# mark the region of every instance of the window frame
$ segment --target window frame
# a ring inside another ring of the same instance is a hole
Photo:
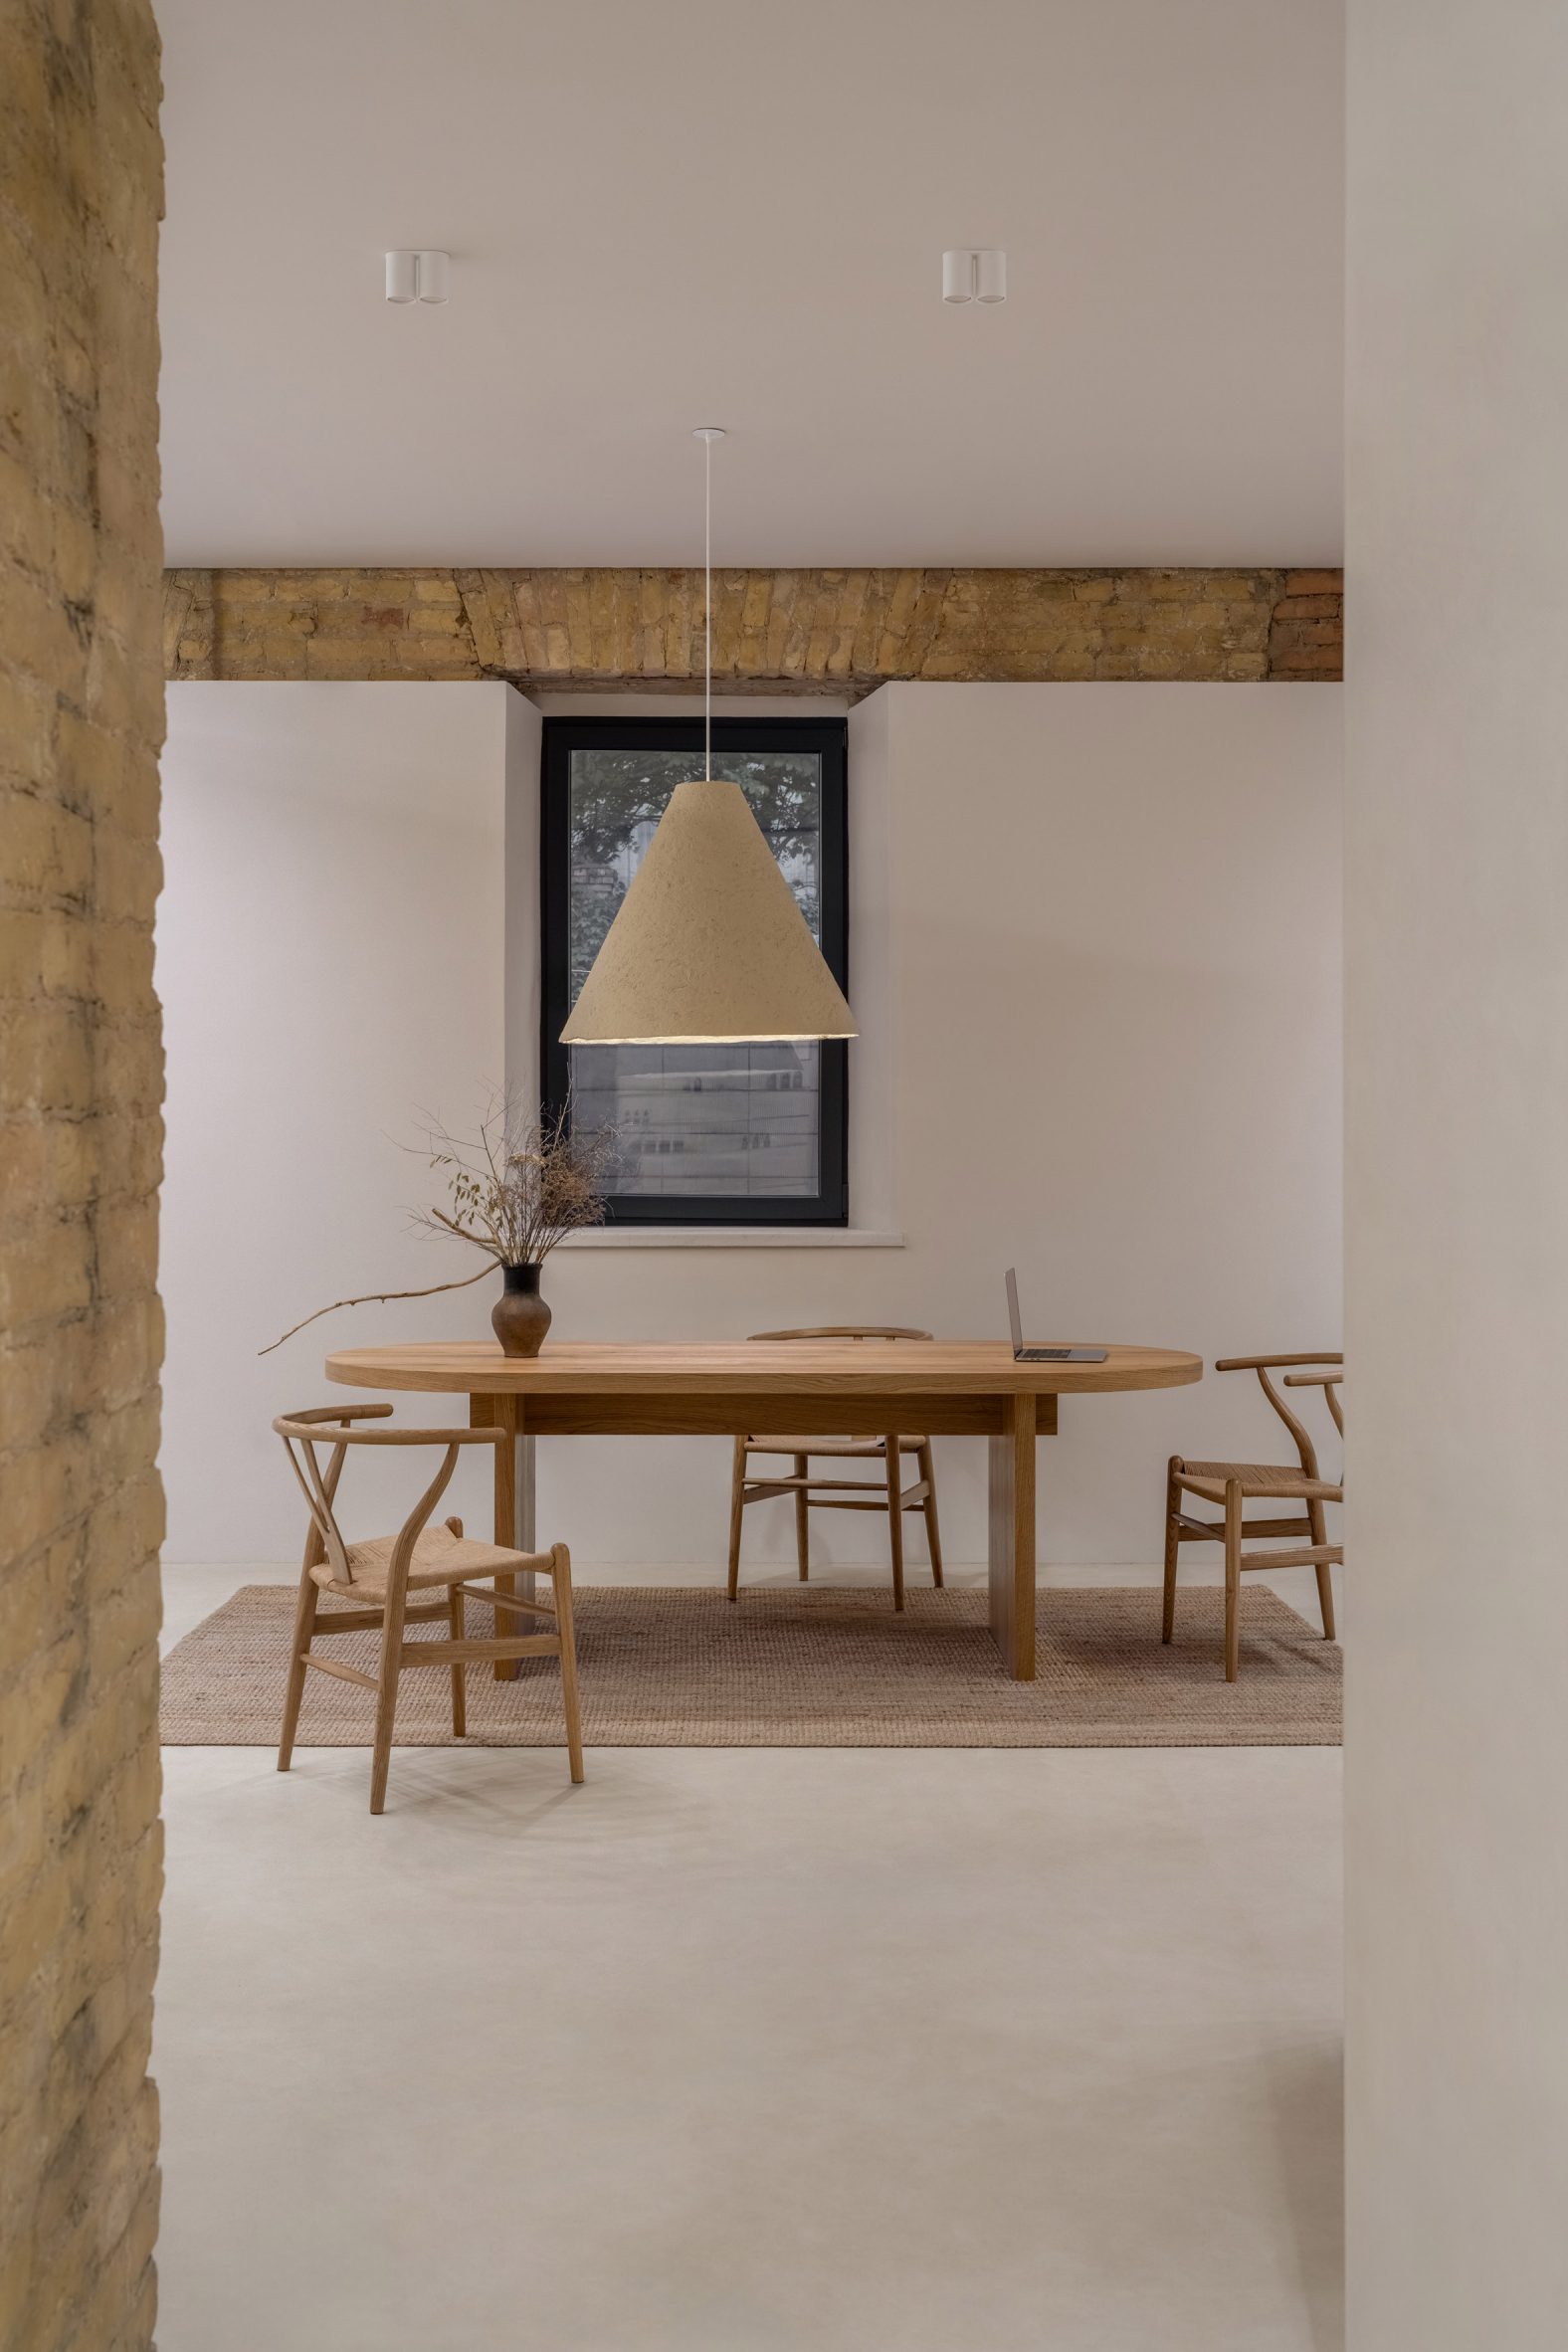
[[[570,759],[577,749],[691,751],[697,774],[704,741],[701,717],[544,717],[542,728],[540,807],[541,1096],[547,1109],[563,1105],[569,1090],[569,1050],[559,1039],[569,1012]],[[716,1226],[839,1228],[848,1226],[848,1040],[819,1042],[820,1154],[818,1191],[813,1196],[690,1195],[613,1196],[607,1201],[606,1224],[626,1228]],[[723,753],[815,752],[821,761],[820,917],[822,955],[842,990],[849,992],[848,723],[844,716],[806,718],[715,718],[711,723],[715,770],[721,772]]]

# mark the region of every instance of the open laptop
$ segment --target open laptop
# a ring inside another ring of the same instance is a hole
[[[1016,1271],[1010,1268],[1006,1274],[1006,1283],[1014,1359],[1023,1362],[1104,1362],[1108,1352],[1104,1348],[1058,1346],[1024,1346]]]

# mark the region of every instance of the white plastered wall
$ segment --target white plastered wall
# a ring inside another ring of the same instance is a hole
[[[411,1231],[405,1208],[423,1195],[423,1163],[398,1147],[418,1141],[420,1110],[450,1113],[503,1078],[503,841],[507,705],[517,699],[502,686],[183,683],[170,686],[163,776],[164,890],[158,911],[156,980],[166,1019],[167,1096],[160,1282],[167,1322],[162,1459],[171,1560],[275,1560],[298,1553],[303,1510],[270,1420],[280,1411],[331,1400],[320,1366],[328,1347],[381,1336],[485,1335],[488,1286],[330,1317],[264,1357],[256,1352],[317,1306],[344,1295],[439,1282],[467,1270],[457,1250]],[[411,1501],[406,1466],[356,1457],[357,1491],[393,1525]]]
[[[1563,1535],[1568,1387],[1568,560],[1565,456],[1568,18],[1557,0],[1354,0],[1350,13],[1350,289],[1347,749],[1347,1268],[1351,1465],[1346,1657],[1348,2308],[1352,2352],[1555,2352],[1568,2338],[1568,1584]]]

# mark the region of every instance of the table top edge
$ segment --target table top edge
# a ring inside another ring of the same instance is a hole
[[[1003,1393],[1067,1394],[1190,1385],[1203,1378],[1203,1359],[1193,1352],[1128,1343],[1075,1342],[1107,1346],[1107,1359],[1100,1364],[1017,1363],[1005,1341],[877,1343],[876,1357],[862,1362],[867,1342],[847,1361],[848,1342],[831,1349],[797,1350],[794,1343],[759,1343],[754,1361],[734,1362],[744,1342],[689,1342],[689,1362],[679,1361],[683,1342],[564,1342],[535,1358],[505,1358],[484,1341],[429,1341],[335,1350],[325,1360],[325,1376],[334,1384],[427,1393],[550,1393],[578,1395],[644,1393],[717,1394],[756,1389],[782,1394],[853,1389],[867,1393],[983,1395]]]

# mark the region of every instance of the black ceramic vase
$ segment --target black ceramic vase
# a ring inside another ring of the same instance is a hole
[[[503,1292],[492,1308],[491,1323],[504,1355],[511,1357],[530,1357],[538,1355],[551,1322],[551,1310],[539,1293],[540,1268],[536,1265],[503,1266]]]

